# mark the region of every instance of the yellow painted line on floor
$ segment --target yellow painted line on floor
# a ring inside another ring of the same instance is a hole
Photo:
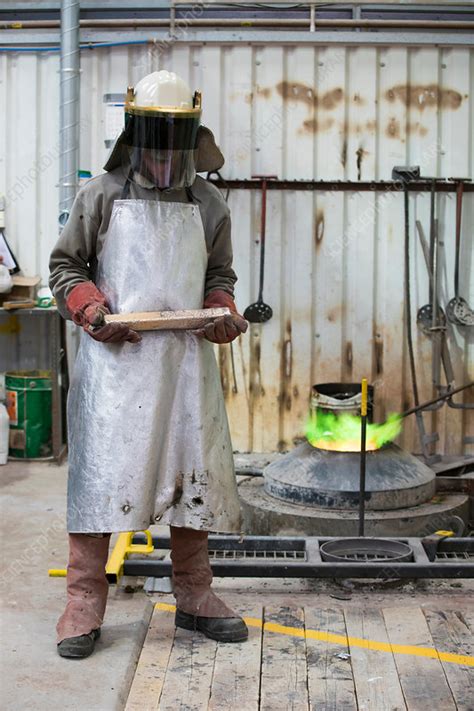
[[[474,667],[474,657],[470,656],[438,651],[434,648],[430,648],[407,645],[393,644],[360,638],[352,637],[314,630],[306,630],[282,625],[275,623],[267,622],[263,625],[265,631],[291,636],[307,638],[337,644],[341,644],[376,651],[438,659],[445,662]],[[175,612],[175,605],[164,603],[155,603],[155,609],[170,612]],[[262,619],[244,617],[247,626],[262,628]]]

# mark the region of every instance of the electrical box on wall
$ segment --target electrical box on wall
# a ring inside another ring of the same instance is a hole
[[[104,94],[103,98],[104,108],[104,141],[106,148],[111,148],[117,138],[123,129],[124,121],[124,112],[125,94],[118,94]]]

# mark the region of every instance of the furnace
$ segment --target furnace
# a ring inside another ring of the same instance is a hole
[[[360,431],[360,384],[325,383],[316,385],[312,388],[311,413],[307,439],[293,450],[277,459],[264,468],[262,478],[244,480],[239,488],[244,512],[245,532],[255,534],[294,534],[342,536],[356,535],[359,498],[360,441],[357,436]],[[391,441],[399,433],[401,426],[398,418],[394,417],[382,425],[369,424],[367,437],[366,484],[365,502],[367,534],[383,536],[402,535],[426,535],[440,528],[446,528],[454,514],[467,519],[468,496],[456,493],[436,493],[435,473],[417,457],[405,451]],[[372,415],[374,394],[373,388],[369,388],[369,421]]]

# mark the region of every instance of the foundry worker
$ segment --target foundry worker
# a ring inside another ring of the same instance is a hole
[[[247,322],[238,314],[232,297],[236,277],[232,267],[229,210],[219,191],[195,173],[220,169],[224,160],[209,130],[200,126],[201,98],[173,73],[162,71],[145,76],[127,95],[124,128],[101,175],[89,181],[78,193],[67,223],[50,257],[50,284],[62,314],[84,328],[70,389],[68,403],[69,439],[68,522],[70,551],[67,580],[67,606],[57,625],[59,655],[66,657],[86,657],[93,651],[104,615],[108,588],[105,571],[111,532],[143,531],[153,524],[170,524],[174,595],[177,602],[176,625],[224,642],[246,640],[248,632],[244,622],[213,593],[207,545],[208,532],[240,532],[240,512],[226,412],[212,343],[228,343],[247,330]],[[199,331],[147,331],[141,336],[122,324],[104,324],[104,314],[166,310],[196,309],[228,306],[232,313]]]

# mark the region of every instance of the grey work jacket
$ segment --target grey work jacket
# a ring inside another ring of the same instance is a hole
[[[85,281],[95,281],[97,262],[101,252],[108,227],[114,201],[120,198],[127,175],[121,166],[92,179],[78,192],[67,222],[52,252],[50,259],[50,287],[56,299],[59,311],[66,318],[70,318],[65,305],[66,297],[73,286]],[[235,283],[237,278],[232,268],[231,224],[229,209],[219,190],[198,175],[191,189],[193,200],[199,205],[207,247],[208,261],[205,283],[205,296],[214,289],[222,289],[233,296]],[[178,202],[188,202],[190,198],[185,189],[161,190],[154,187],[144,187],[132,182],[129,198]],[[141,239],[138,233],[135,238]]]

